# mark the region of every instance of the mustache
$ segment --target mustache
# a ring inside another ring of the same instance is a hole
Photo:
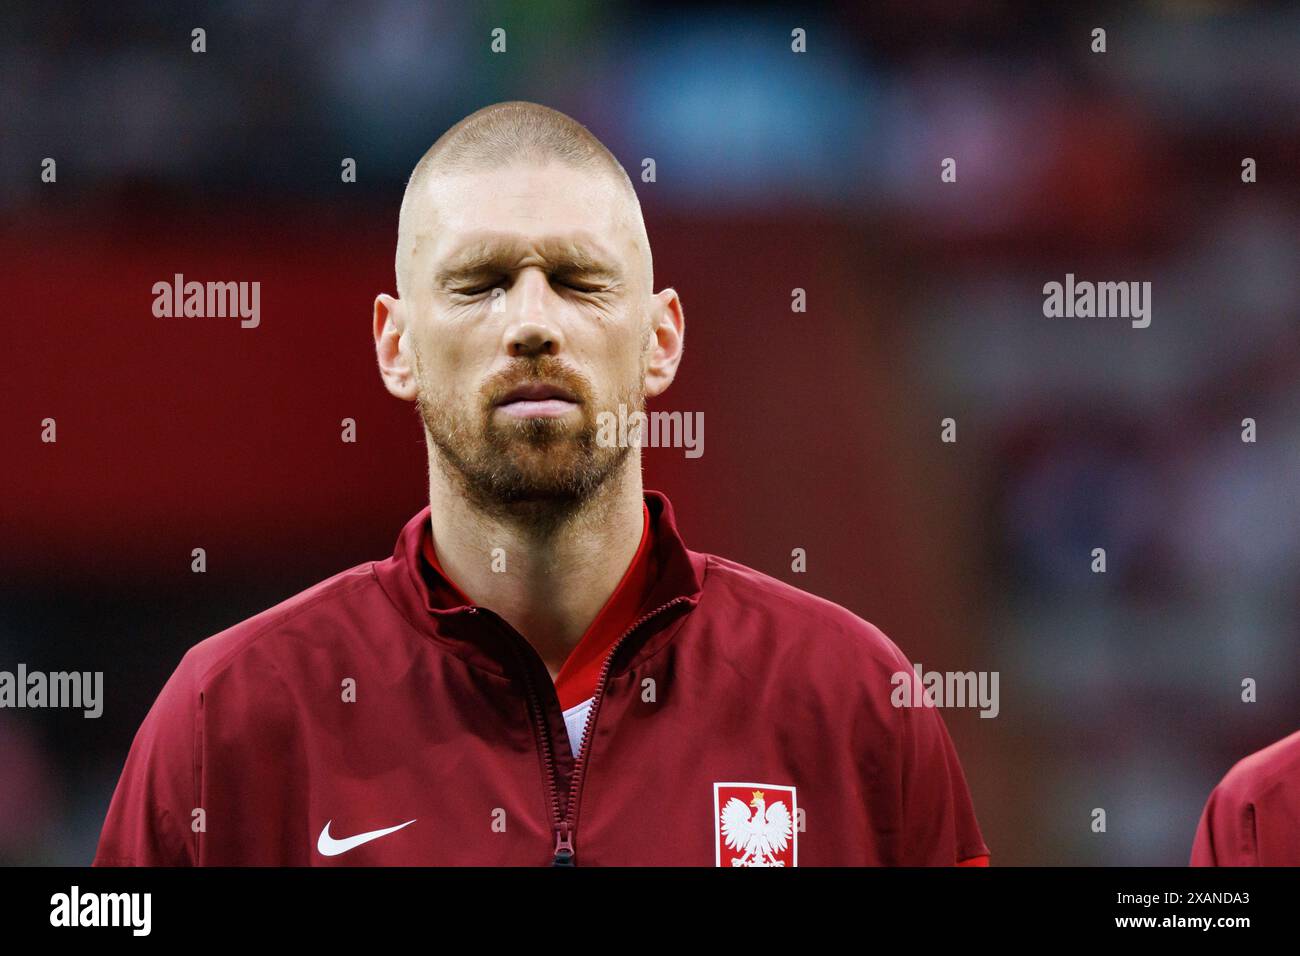
[[[593,388],[587,377],[561,360],[552,356],[539,356],[534,358],[520,359],[490,377],[482,386],[481,393],[485,408],[492,409],[507,395],[520,386],[539,385],[552,386],[568,391],[583,405],[589,405],[593,397]]]

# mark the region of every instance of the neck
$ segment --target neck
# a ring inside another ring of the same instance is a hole
[[[434,461],[429,469],[432,536],[440,565],[468,598],[500,615],[533,645],[554,677],[573,648],[614,591],[636,553],[643,531],[643,497],[639,457],[633,452],[588,500],[565,508],[562,514],[522,514],[517,517],[484,511],[454,485],[454,479]]]

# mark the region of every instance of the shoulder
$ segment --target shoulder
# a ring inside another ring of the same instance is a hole
[[[374,562],[367,562],[332,576],[265,610],[195,644],[184,655],[174,677],[201,692],[229,672],[236,670],[265,678],[272,676],[276,661],[305,653],[325,645],[335,645],[350,631],[355,629],[358,613],[365,605],[382,595],[372,572]]]
[[[782,647],[808,659],[841,662],[851,658],[873,665],[872,670],[884,669],[890,672],[911,668],[903,652],[880,628],[840,605],[732,560],[708,554],[701,608],[717,620],[735,623],[726,632],[736,638],[767,639],[779,641]]]
[[[1238,761],[1211,791],[1201,815],[1193,843],[1191,866],[1225,866],[1256,865],[1276,857],[1276,862],[1295,862],[1294,831],[1288,823],[1300,810],[1300,731]]]
[[[1242,759],[1227,772],[1214,791],[1213,796],[1221,802],[1234,806],[1253,804],[1280,790],[1300,791],[1300,730]]]

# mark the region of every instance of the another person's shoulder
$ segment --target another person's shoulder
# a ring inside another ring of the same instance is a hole
[[[1299,731],[1237,761],[1211,791],[1201,815],[1193,845],[1191,865],[1300,865],[1300,842],[1292,822],[1300,816],[1300,735]]]
[[[1255,802],[1280,789],[1290,789],[1300,795],[1300,730],[1239,760],[1225,775],[1214,790],[1220,799],[1238,806]]]

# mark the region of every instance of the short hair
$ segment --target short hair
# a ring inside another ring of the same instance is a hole
[[[524,101],[508,101],[483,107],[454,124],[423,154],[408,180],[400,211],[395,267],[399,296],[404,295],[403,262],[409,259],[414,240],[408,227],[411,208],[421,189],[432,177],[494,169],[518,162],[558,162],[572,168],[593,170],[608,175],[630,197],[634,226],[643,237],[644,225],[636,192],[625,170],[605,145],[583,125],[563,113],[540,104]],[[642,242],[646,265],[653,273],[648,241]]]

